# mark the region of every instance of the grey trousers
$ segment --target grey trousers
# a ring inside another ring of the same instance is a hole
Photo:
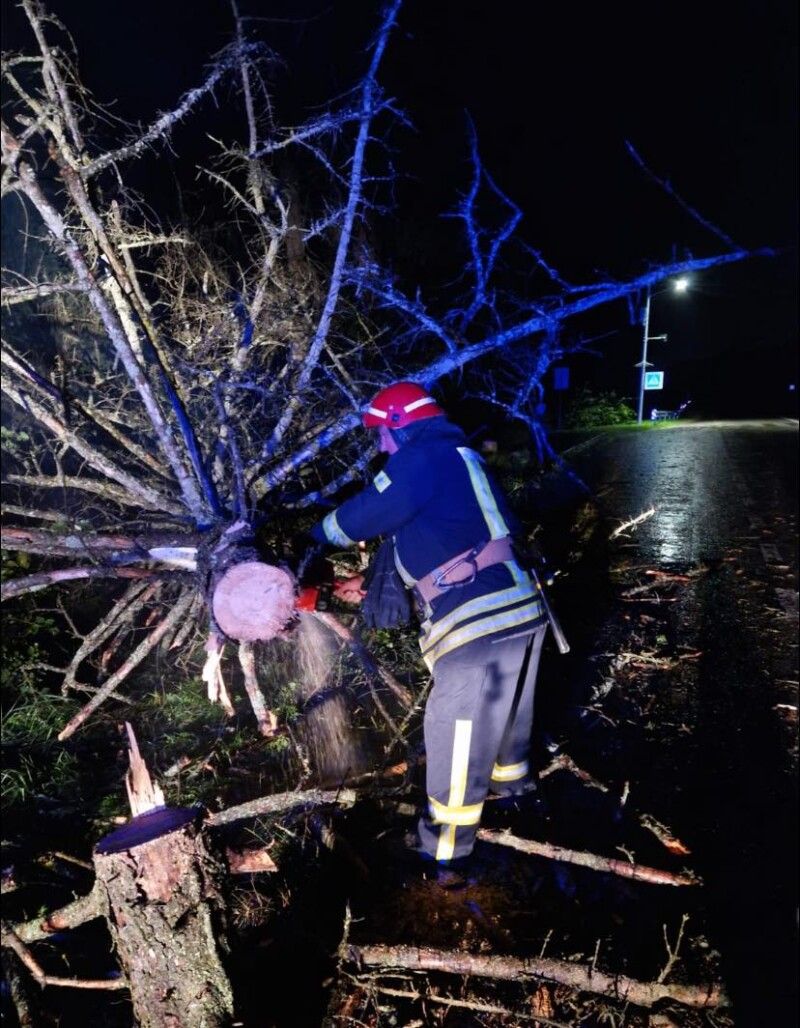
[[[532,777],[528,762],[533,713],[535,685],[545,625],[528,635],[491,641],[491,637],[477,639],[442,657],[434,667],[434,684],[425,708],[424,725],[427,777],[428,809],[418,823],[421,849],[439,862],[464,857],[472,851],[484,801],[489,791],[503,796],[524,792]],[[527,671],[521,682],[521,669],[530,642]]]

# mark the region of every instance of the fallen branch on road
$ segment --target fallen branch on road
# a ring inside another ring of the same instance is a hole
[[[609,537],[609,541],[613,540],[630,529],[636,527],[654,515],[656,511],[655,507],[652,507],[647,510],[632,518],[618,526]]]

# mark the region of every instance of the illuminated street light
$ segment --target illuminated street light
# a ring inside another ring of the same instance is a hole
[[[649,285],[647,289],[643,323],[644,329],[643,337],[642,360],[638,366],[641,368],[639,394],[637,423],[641,424],[643,420],[643,411],[646,373],[648,365],[647,358],[647,347],[649,341],[667,340],[667,334],[655,336],[649,336],[649,329],[651,296],[666,291],[661,289],[656,294],[652,294]],[[673,281],[673,288],[676,293],[683,293],[687,291],[690,279],[683,277]]]

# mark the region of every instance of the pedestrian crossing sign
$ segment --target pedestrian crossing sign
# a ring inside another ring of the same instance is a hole
[[[664,371],[649,371],[645,373],[644,390],[662,390],[664,385]]]

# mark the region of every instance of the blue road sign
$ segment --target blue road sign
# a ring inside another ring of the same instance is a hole
[[[569,367],[565,366],[558,366],[553,368],[553,387],[555,391],[561,391],[569,389]]]
[[[645,373],[644,390],[662,390],[664,385],[664,371],[650,371]]]

